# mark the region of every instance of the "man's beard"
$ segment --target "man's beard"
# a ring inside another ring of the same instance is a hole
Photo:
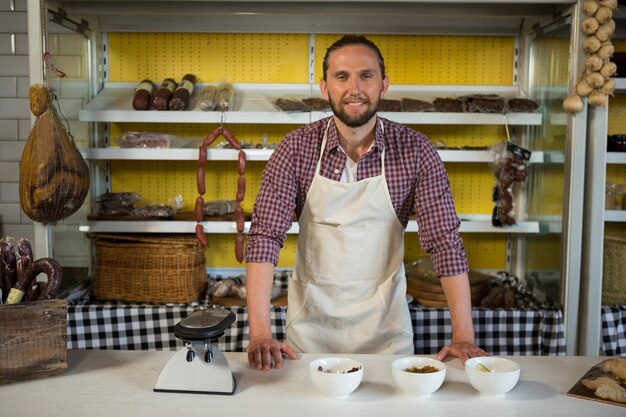
[[[347,126],[353,128],[357,128],[363,126],[370,121],[372,117],[376,114],[378,107],[380,103],[380,96],[375,103],[369,103],[371,104],[364,113],[354,115],[350,115],[345,112],[341,106],[336,103],[333,99],[329,97],[329,103],[332,110],[335,116]]]

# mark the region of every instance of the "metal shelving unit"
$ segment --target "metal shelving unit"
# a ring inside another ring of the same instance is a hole
[[[99,160],[193,160],[198,160],[198,151],[197,147],[150,149],[146,148],[136,149],[113,147],[106,148],[89,148],[80,150],[85,159],[94,161]],[[451,150],[444,149],[437,151],[444,162],[488,163],[494,159],[489,150]],[[238,157],[238,151],[231,149],[218,149],[212,148],[207,151],[207,161],[236,161]],[[272,149],[244,149],[248,161],[268,161],[273,151]],[[529,163],[545,163],[544,152],[538,151],[532,153]],[[550,156],[553,163],[558,157]]]
[[[55,2],[74,15],[83,15],[96,25],[92,41],[95,46],[100,44],[99,33],[129,32],[301,33],[314,34],[341,33],[363,33],[364,28],[370,33],[390,34],[465,35],[500,35],[516,37],[515,87],[494,89],[490,86],[392,86],[386,98],[409,97],[431,99],[436,96],[481,93],[496,93],[507,97],[520,96],[521,88],[528,88],[528,60],[526,35],[533,26],[542,31],[554,23],[569,19],[575,0],[445,0],[438,2],[427,0],[385,2],[351,0],[326,2],[322,8],[318,2],[215,1],[205,0],[180,2],[133,0],[127,2],[80,0]],[[580,285],[580,248],[574,243],[578,240],[581,206],[578,197],[584,177],[580,163],[587,121],[587,113],[576,115],[531,113],[481,114],[461,113],[380,113],[382,117],[405,124],[442,125],[517,125],[520,139],[535,134],[550,123],[567,126],[567,147],[562,151],[534,151],[530,162],[534,164],[563,164],[568,189],[564,194],[564,214],[548,219],[536,218],[522,219],[515,227],[493,228],[488,215],[461,214],[461,233],[504,233],[513,235],[513,240],[533,239],[547,233],[562,233],[563,260],[561,285],[565,288],[563,299],[569,353],[576,353]],[[91,67],[101,77],[92,77],[92,91],[99,91],[85,109],[79,112],[79,120],[89,123],[95,138],[105,123],[122,123],[305,124],[330,115],[323,112],[297,113],[280,112],[272,105],[272,97],[314,97],[320,93],[310,77],[311,84],[236,84],[235,110],[223,113],[194,111],[174,112],[136,112],[131,109],[131,95],[137,83],[106,83],[102,62],[93,60]],[[92,143],[93,148],[82,149],[83,156],[102,169],[111,160],[197,160],[198,148],[146,149],[95,148],[96,143]],[[194,232],[195,221],[90,221],[79,227],[83,232]],[[468,163],[490,163],[489,151],[440,150],[443,162]],[[235,233],[235,222],[203,222],[206,233]],[[208,157],[211,161],[236,161],[236,152],[229,149],[210,149]],[[272,150],[248,149],[248,161],[267,161]],[[27,0],[36,26],[41,20],[31,10],[38,10],[38,2]],[[511,251],[513,262],[518,262],[523,253],[521,245]],[[93,183],[104,183],[105,168],[95,175]],[[577,75],[575,55],[568,71],[574,80]],[[569,44],[577,48],[581,43],[574,30]],[[417,232],[417,225],[412,220],[406,232]],[[297,223],[288,233],[298,233]],[[519,212],[524,212],[524,201],[520,201]],[[572,26],[579,25],[575,14]],[[558,98],[562,90],[552,93]]]
[[[189,105],[190,110],[180,111],[134,111],[131,107],[133,90],[138,83],[106,83],[104,87],[79,115],[79,120],[87,122],[135,122],[158,123],[243,123],[266,124],[306,124],[330,116],[331,111],[293,112],[279,111],[272,103],[280,97],[290,97],[296,99],[319,97],[317,84],[234,84],[235,92],[235,107],[233,111],[221,112],[215,111],[205,112],[197,109],[199,94],[194,94]],[[448,113],[426,112],[379,112],[380,116],[396,122],[408,124],[489,125],[542,125],[542,114],[538,112],[530,113]],[[404,97],[418,98],[424,100],[432,100],[437,97],[467,94],[488,93],[499,94],[505,97],[520,97],[518,89],[513,87],[473,86],[393,86],[385,97],[391,99],[400,99]],[[201,91],[204,85],[200,84],[196,90]]]

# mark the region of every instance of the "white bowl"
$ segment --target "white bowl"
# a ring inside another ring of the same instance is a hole
[[[338,357],[327,357],[312,361],[309,365],[310,373],[312,381],[316,388],[329,397],[336,398],[346,397],[358,387],[362,379],[364,370],[361,363],[353,359]],[[347,372],[357,367],[357,371]]]
[[[497,396],[505,394],[514,388],[519,380],[520,372],[520,365],[509,359],[494,357],[476,357],[467,360],[465,363],[465,373],[470,384],[483,395],[492,396]],[[479,363],[495,372],[488,372],[478,368]]]
[[[446,373],[446,365],[438,360],[425,357],[414,356],[397,359],[392,364],[392,375],[399,388],[406,393],[417,396],[427,396],[438,390],[444,381]],[[425,366],[432,366],[438,369],[438,371],[429,373],[419,373],[406,371],[413,367],[420,368]]]

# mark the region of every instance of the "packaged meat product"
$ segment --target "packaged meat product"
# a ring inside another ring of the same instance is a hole
[[[435,110],[434,105],[430,102],[417,99],[407,98],[402,98],[401,102],[403,111],[408,112],[434,112]]]
[[[211,111],[215,109],[216,103],[216,99],[217,87],[212,85],[204,87],[199,106],[202,111]]]
[[[188,107],[190,100],[192,94],[193,94],[195,83],[196,85],[197,80],[196,76],[192,74],[186,74],[178,84],[169,103],[169,110],[179,111],[183,110]]]
[[[436,98],[433,103],[434,107],[437,112],[463,112],[464,110],[463,102],[461,100],[454,98]]]
[[[529,99],[523,98],[513,98],[508,100],[508,111],[513,112],[533,112],[539,109],[539,105],[534,101]]]
[[[216,98],[216,110],[224,112],[230,110],[234,107],[234,86],[230,83],[226,82],[220,84],[217,89]]]
[[[150,217],[167,218],[172,217],[175,213],[174,207],[167,205],[149,204],[144,206],[140,207],[134,209],[133,214],[139,217]]]
[[[182,146],[181,140],[173,135],[156,132],[149,132],[141,131],[143,132],[130,131],[125,133],[119,138],[115,138],[114,141],[120,148],[170,148],[175,143]]]
[[[204,203],[203,210],[203,214],[207,216],[220,216],[234,213],[237,206],[237,201],[233,200],[216,200]]]
[[[312,97],[310,98],[306,98],[302,100],[303,103],[310,107],[311,110],[316,111],[326,111],[331,109],[330,105],[328,101],[322,98],[316,97]]]
[[[280,98],[276,100],[275,99],[274,104],[278,109],[282,111],[304,112],[311,111],[310,107],[299,100]]]
[[[174,92],[177,85],[176,81],[171,78],[166,78],[161,84],[157,90],[155,96],[153,100],[153,108],[156,110],[167,110],[169,107],[169,103],[172,97]]]
[[[385,112],[401,112],[402,110],[402,106],[400,101],[398,100],[385,99],[381,99],[378,109],[378,111]]]
[[[458,98],[464,103],[464,109],[466,112],[479,113],[499,113],[503,112],[505,103],[503,98],[495,94],[475,94],[471,95],[465,95]]]
[[[153,96],[155,86],[151,80],[145,79],[136,87],[134,93],[133,97],[132,106],[134,110],[147,110],[150,108],[150,104],[152,100],[152,94]]]

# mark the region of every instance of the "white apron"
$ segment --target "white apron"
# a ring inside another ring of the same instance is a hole
[[[326,128],[316,169],[299,222],[299,235],[296,252],[295,269],[288,285],[288,301],[286,335],[288,343],[297,351],[311,353],[355,353],[414,354],[412,325],[406,299],[406,281],[403,263],[404,253],[404,228],[395,213],[385,179],[384,149],[381,156],[381,175],[350,183],[341,183],[320,176],[321,159],[326,145],[329,121]]]

